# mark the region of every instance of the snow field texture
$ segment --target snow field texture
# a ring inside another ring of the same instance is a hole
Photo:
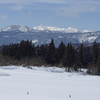
[[[30,69],[19,66],[8,66],[6,67],[0,67],[0,100],[100,100],[100,77],[98,76],[82,75],[81,73],[77,73],[73,72],[74,73],[68,73],[64,71],[64,69],[53,67],[31,67],[34,69]]]

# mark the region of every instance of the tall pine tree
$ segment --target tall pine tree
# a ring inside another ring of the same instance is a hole
[[[65,50],[65,44],[61,41],[60,45],[58,46],[57,53],[57,59],[58,63],[60,63],[62,58],[63,58],[63,57]]]
[[[76,65],[76,70],[79,70],[77,68],[80,68],[80,72],[81,70],[81,69],[84,65],[85,64],[84,59],[84,50],[83,43],[81,43],[81,44],[77,51],[77,56]]]
[[[96,40],[93,45],[92,52],[92,64],[96,64],[97,62],[98,57],[98,53],[99,47],[97,42],[96,44]]]
[[[63,66],[66,67],[66,71],[68,71],[69,72],[72,67],[74,60],[74,49],[71,43],[68,43],[67,47],[65,49],[64,55],[62,61]]]
[[[52,39],[50,44],[49,42],[49,45],[47,49],[46,55],[46,59],[45,59],[48,64],[52,64],[52,65],[56,63],[57,59],[56,61],[56,50],[53,39]]]

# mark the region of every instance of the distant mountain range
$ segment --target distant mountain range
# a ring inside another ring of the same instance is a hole
[[[62,40],[66,45],[68,42],[75,43],[91,43],[95,41],[100,42],[100,31],[93,32],[88,30],[84,30],[82,31],[78,30],[75,28],[70,27],[68,28],[62,28],[47,26],[42,25],[31,28],[30,28],[26,26],[12,25],[7,27],[6,27],[0,30],[0,45],[14,43],[20,42],[22,40],[32,40],[33,43],[37,45],[44,44],[44,43],[48,43],[52,40],[50,39],[54,39],[55,44],[57,47]]]
[[[69,33],[75,33],[82,32],[80,33],[88,32],[92,32],[88,30],[86,30],[80,31],[75,28],[70,27],[68,28],[60,28],[56,27],[46,26],[42,25],[31,28],[30,28],[26,26],[12,25],[10,26],[9,26],[0,30],[0,32],[7,31],[16,31],[27,32],[31,32],[29,31],[33,32],[36,31],[34,32],[38,31],[42,31],[51,32],[56,32]]]

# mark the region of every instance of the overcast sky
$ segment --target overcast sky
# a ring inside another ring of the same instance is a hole
[[[42,25],[50,26],[54,26],[58,27],[63,28],[73,27],[78,29],[81,30],[86,30],[96,31],[100,30],[100,0],[0,0],[0,29],[10,25],[16,24],[19,25],[25,25],[31,28],[35,26]]]

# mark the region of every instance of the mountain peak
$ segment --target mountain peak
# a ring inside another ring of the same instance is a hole
[[[79,32],[79,30],[77,30],[77,29],[72,27],[68,27],[66,30],[65,28],[66,32],[73,33]]]
[[[26,26],[13,25],[6,27],[0,30],[3,31],[19,31],[26,32],[30,30],[30,28]]]
[[[41,31],[48,30],[47,26],[44,25],[40,25],[35,27],[32,29]]]

